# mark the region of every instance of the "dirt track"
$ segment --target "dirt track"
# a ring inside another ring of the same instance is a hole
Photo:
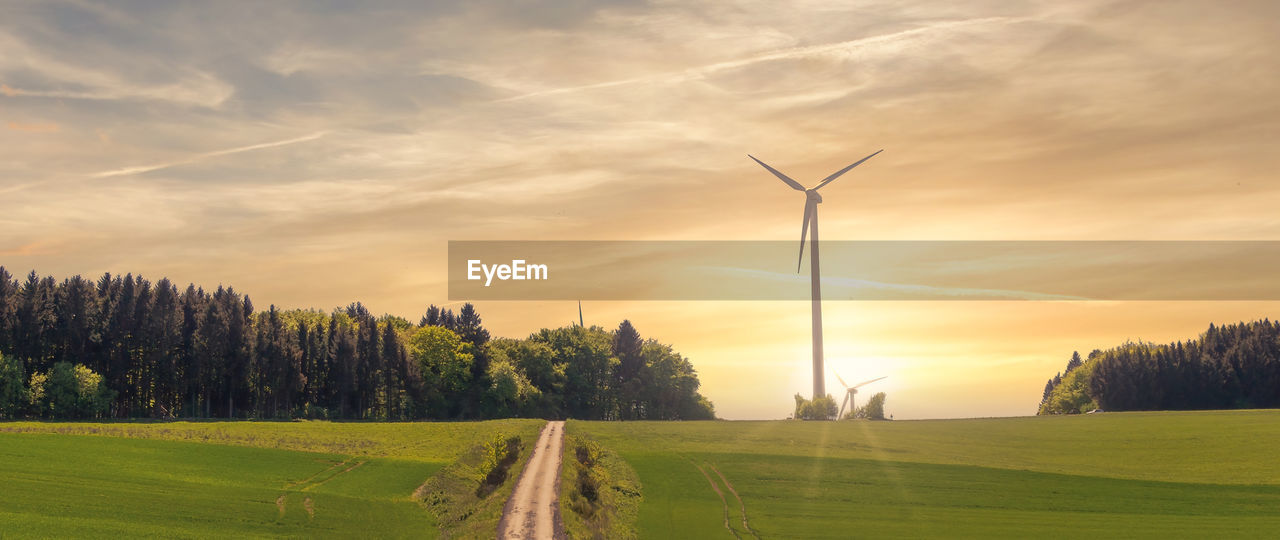
[[[506,504],[498,529],[498,538],[503,539],[545,539],[564,538],[563,526],[560,520],[558,501],[558,493],[564,426],[564,421],[548,422],[541,432],[531,457],[519,479],[511,497]]]

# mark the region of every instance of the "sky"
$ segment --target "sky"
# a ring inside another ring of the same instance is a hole
[[[1280,238],[1280,147],[1280,62],[1280,5],[1273,2],[1086,1],[1072,2],[429,2],[114,2],[9,0],[0,5],[0,263],[17,276],[32,270],[59,277],[127,272],[205,286],[232,285],[260,306],[328,309],[360,300],[372,310],[416,319],[429,303],[446,304],[448,240],[794,240],[804,200],[746,157],[750,153],[808,185],[873,151],[886,150],[823,190],[822,239],[859,240],[1268,240]],[[888,392],[887,410],[897,418],[1033,415],[1045,382],[1072,354],[1135,340],[1190,339],[1214,323],[1276,316],[1275,302],[991,302],[829,302],[824,306],[827,363],[846,380],[890,376],[870,387]],[[808,302],[599,302],[584,303],[585,321],[611,329],[626,317],[646,336],[671,344],[692,360],[721,417],[784,418],[796,392],[809,392],[809,313]],[[494,335],[516,337],[577,318],[571,302],[479,302],[477,308]]]

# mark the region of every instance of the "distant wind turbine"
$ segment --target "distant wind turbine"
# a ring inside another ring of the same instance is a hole
[[[857,388],[865,385],[874,382],[887,378],[887,376],[877,378],[865,381],[849,387],[837,373],[836,375],[837,379],[846,390],[846,394],[837,417],[838,420],[843,418],[846,405],[848,405],[849,410],[852,411],[856,409],[856,398]]]
[[[789,186],[806,194],[804,217],[797,268],[798,273],[802,262],[806,235],[811,231],[811,277],[813,372],[813,399],[826,395],[824,378],[821,309],[821,298],[817,210],[817,205],[823,201],[817,191],[845,173],[883,151],[881,149],[828,176],[813,188],[805,189],[803,185],[750,155],[748,156],[762,166]]]

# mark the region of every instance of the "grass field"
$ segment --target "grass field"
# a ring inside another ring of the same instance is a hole
[[[109,424],[16,422],[0,424],[0,537],[212,537],[435,537],[437,523],[411,496],[417,487],[481,438],[498,431],[534,436],[542,421],[510,420],[468,423],[422,423],[402,424],[302,422],[116,423]]]
[[[1280,529],[1280,410],[1164,413],[1112,413],[1084,416],[892,422],[569,422],[568,432],[588,435],[626,460],[643,485],[637,525],[641,538],[717,538],[974,537],[1267,537]],[[185,422],[143,423],[0,423],[0,537],[81,537],[433,537],[438,530],[433,516],[411,498],[415,488],[480,441],[500,431],[535,439],[541,420],[509,420],[469,423]]]
[[[1173,537],[1270,536],[1280,529],[1280,410],[1170,413],[1111,413],[1089,416],[889,422],[730,422],[630,423],[569,422],[568,433],[587,433],[622,455],[637,472],[644,487],[638,527],[641,538],[742,538],[953,537]]]

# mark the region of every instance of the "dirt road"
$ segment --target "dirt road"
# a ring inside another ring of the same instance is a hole
[[[503,539],[548,539],[563,538],[563,526],[560,520],[558,494],[564,426],[564,421],[552,421],[547,424],[541,432],[531,457],[519,479],[512,495],[506,504],[498,529],[498,538]]]

